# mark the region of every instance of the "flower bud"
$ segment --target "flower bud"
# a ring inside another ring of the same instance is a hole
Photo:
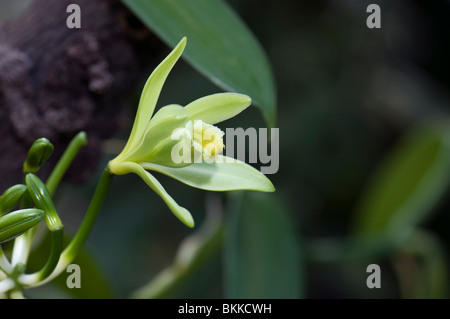
[[[54,147],[48,139],[44,138],[40,138],[35,141],[30,148],[28,152],[27,158],[23,165],[23,169],[24,173],[34,173],[38,171],[41,167],[46,162],[53,152]]]
[[[51,196],[46,186],[36,175],[30,173],[26,175],[25,180],[30,196],[34,203],[37,208],[43,210],[45,213],[45,217],[48,227],[52,231],[62,226],[61,221],[57,213]]]
[[[19,203],[24,193],[26,192],[27,188],[26,186],[22,184],[18,184],[13,186],[9,188],[4,192],[0,198],[0,215],[4,214],[14,209]]]
[[[0,243],[8,241],[20,235],[29,229],[35,226],[43,219],[45,214],[42,210],[36,209],[26,209],[22,210],[18,210],[0,217]]]

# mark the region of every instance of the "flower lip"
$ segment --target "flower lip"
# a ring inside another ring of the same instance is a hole
[[[205,123],[200,120],[195,120],[193,127],[193,144],[196,151],[200,152],[205,160],[212,158],[213,159],[223,151],[224,147],[223,140],[224,132],[215,126]]]

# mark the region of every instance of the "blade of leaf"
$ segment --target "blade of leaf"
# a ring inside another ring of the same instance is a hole
[[[275,123],[276,93],[275,85],[269,62],[262,48],[248,28],[231,8],[222,0],[122,0],[141,20],[167,43],[172,46],[184,36],[188,38],[189,43],[183,56],[191,64],[200,72],[209,78],[220,87],[226,90],[248,94],[260,108],[265,118],[272,127]]]
[[[140,163],[146,169],[156,171],[178,180],[190,186],[206,190],[215,191],[244,190],[253,190],[265,192],[272,192],[275,190],[269,179],[263,174],[251,166],[238,160],[223,156],[217,156],[217,162],[209,164],[204,162],[200,163],[194,163],[188,166],[180,168],[173,168],[150,163]]]
[[[225,239],[225,252],[224,265],[226,289],[226,298],[284,299],[299,298],[303,297],[304,289],[304,271],[301,250],[297,235],[294,230],[287,210],[273,194],[245,193],[240,204],[235,205],[236,211],[230,212],[232,216],[228,222],[229,232]],[[236,203],[240,198],[232,198],[232,203]],[[233,195],[243,195],[239,192]]]
[[[429,214],[447,189],[450,182],[450,127],[448,122],[433,122],[419,127],[415,129],[405,137],[392,153],[388,155],[374,175],[362,195],[356,212],[355,229],[356,233],[371,233],[386,230],[395,230],[416,225],[424,220]]]

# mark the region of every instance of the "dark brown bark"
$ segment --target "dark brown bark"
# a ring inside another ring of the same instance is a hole
[[[22,164],[29,146],[36,138],[47,137],[55,146],[55,154],[51,157],[51,161],[43,170],[42,174],[46,175],[72,137],[82,129],[88,133],[89,144],[75,163],[69,175],[73,181],[85,179],[95,169],[100,153],[100,142],[115,133],[123,114],[120,103],[139,74],[140,64],[136,45],[142,42],[131,39],[126,17],[130,18],[131,14],[116,1],[98,0],[35,0],[21,17],[0,26],[0,192],[12,184],[21,181]],[[77,3],[81,8],[81,29],[69,29],[65,23],[69,14],[65,11],[70,3]]]

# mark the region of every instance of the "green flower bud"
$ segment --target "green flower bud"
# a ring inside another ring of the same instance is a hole
[[[18,210],[0,217],[0,243],[8,241],[20,235],[29,229],[35,226],[43,219],[45,214],[42,210],[36,209],[26,209],[22,210]]]
[[[23,169],[24,173],[34,173],[38,171],[46,162],[53,152],[54,147],[52,143],[48,139],[44,138],[40,138],[35,141],[30,148],[28,152],[27,158],[23,165]]]
[[[13,186],[9,188],[4,192],[0,198],[0,216],[14,209],[19,203],[24,193],[26,192],[27,188],[26,186],[22,184],[18,184]]]
[[[57,213],[51,196],[46,186],[36,175],[30,173],[26,175],[25,180],[30,196],[34,203],[37,208],[43,210],[45,213],[45,219],[48,226],[51,231],[52,231],[62,226],[61,221]]]

